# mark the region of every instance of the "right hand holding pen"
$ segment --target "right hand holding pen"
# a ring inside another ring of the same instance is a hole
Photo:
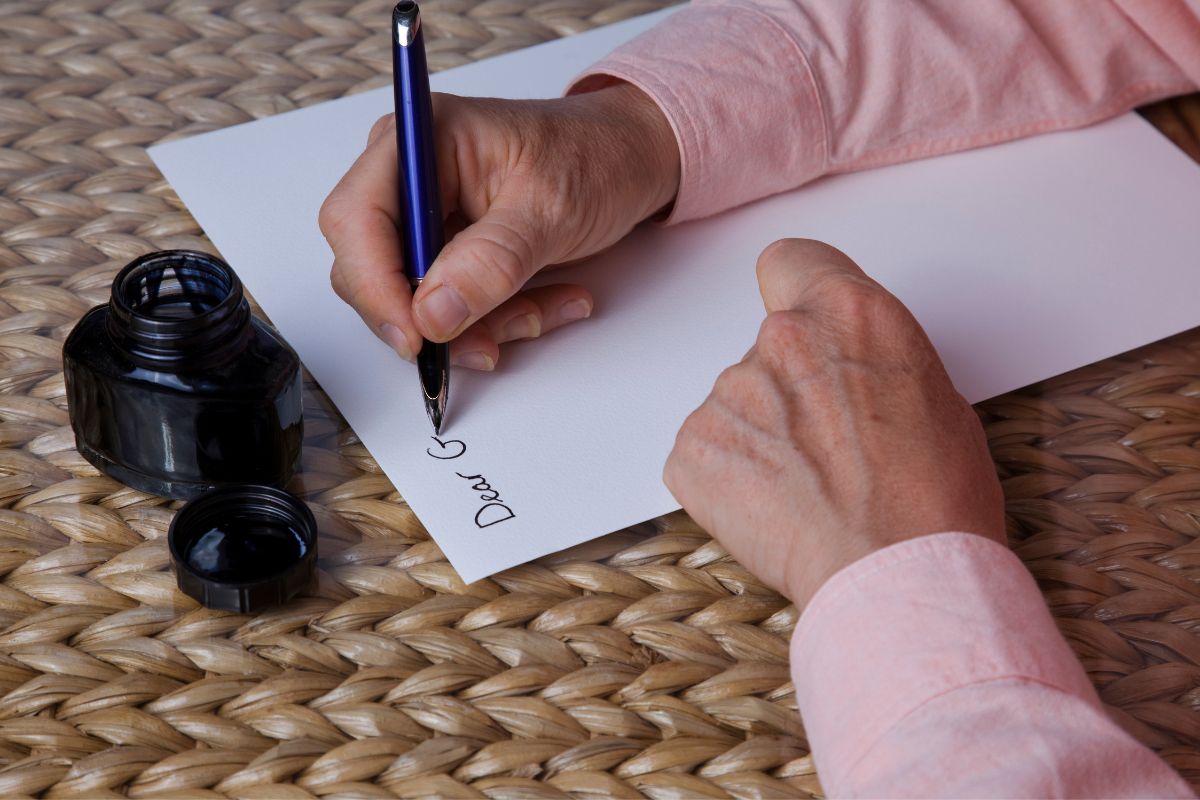
[[[554,328],[590,316],[593,300],[586,288],[562,283],[523,290],[525,283],[544,267],[583,258],[609,247],[672,200],[679,184],[679,154],[671,128],[651,99],[633,86],[623,84],[556,100],[514,101],[434,95],[435,132],[443,210],[449,217],[447,236],[466,225],[448,242],[414,297],[404,273],[398,234],[398,168],[393,114],[383,117],[372,128],[366,149],[324,202],[318,221],[336,257],[330,278],[335,291],[361,315],[371,329],[403,357],[412,361],[423,339],[451,341],[452,364],[480,369],[494,369],[502,342],[536,337]]]

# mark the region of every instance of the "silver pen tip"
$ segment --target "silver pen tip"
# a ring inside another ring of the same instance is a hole
[[[439,435],[444,421],[445,411],[446,395],[445,388],[438,394],[430,394],[428,389],[432,387],[423,386],[425,393],[425,407],[430,421],[434,429],[435,435]]]
[[[418,357],[418,371],[426,410],[435,431],[435,435],[439,434],[443,423],[448,394],[449,372],[449,354],[447,345],[424,341]]]

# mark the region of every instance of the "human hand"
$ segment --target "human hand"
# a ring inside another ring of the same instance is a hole
[[[414,296],[404,273],[398,231],[398,173],[394,114],[382,118],[373,126],[366,149],[323,203],[318,222],[336,257],[330,278],[335,291],[401,356],[412,361],[424,338],[439,342],[451,341],[452,363],[479,369],[494,369],[502,342],[533,337],[591,314],[593,299],[585,287],[561,284],[521,290],[527,280],[544,267],[586,257],[607,248],[672,200],[679,184],[679,152],[669,123],[648,96],[627,83],[555,100],[517,101],[434,95],[435,137],[443,212],[449,219],[448,242]]]
[[[684,422],[664,471],[664,481],[684,508],[747,568],[803,608],[819,587],[840,569],[887,545],[932,533],[960,530],[1005,542],[1002,494],[978,418],[952,385],[931,343],[908,310],[838,250],[811,240],[783,240],[768,247],[758,260],[758,278],[767,313],[754,346],[743,361],[722,373],[707,400]]]

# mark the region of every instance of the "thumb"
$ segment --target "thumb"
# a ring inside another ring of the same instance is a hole
[[[469,326],[513,296],[527,281],[549,261],[547,254],[551,252],[549,236],[531,221],[532,215],[515,204],[505,204],[502,198],[498,198],[486,214],[447,243],[414,296],[413,307],[417,327],[425,338],[441,342],[453,339]]]
[[[757,276],[760,290],[767,312],[799,309],[820,301],[819,295],[823,290],[845,281],[864,283],[870,286],[878,286],[856,263],[838,249],[819,241],[804,239],[782,239],[768,246],[759,257],[757,264]]]

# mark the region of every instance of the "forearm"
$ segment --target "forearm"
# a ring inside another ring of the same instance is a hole
[[[572,91],[584,91],[615,78],[635,84],[659,103],[675,132],[681,157],[681,180],[672,222],[699,217],[801,185],[825,174],[878,166],[1095,122],[1145,102],[1195,88],[1200,65],[1187,62],[1188,20],[1200,31],[1195,12],[1178,3],[1047,3],[1042,0],[903,0],[821,3],[810,0],[697,0],[653,30],[611,54],[578,80]]]
[[[1185,783],[1158,758],[1127,735],[1106,716],[1081,667],[1058,632],[1031,577],[1010,551],[979,536],[940,533],[881,550],[839,573],[820,590],[803,613],[792,642],[792,667],[797,696],[823,785],[831,796],[1032,796],[1192,796]]]

